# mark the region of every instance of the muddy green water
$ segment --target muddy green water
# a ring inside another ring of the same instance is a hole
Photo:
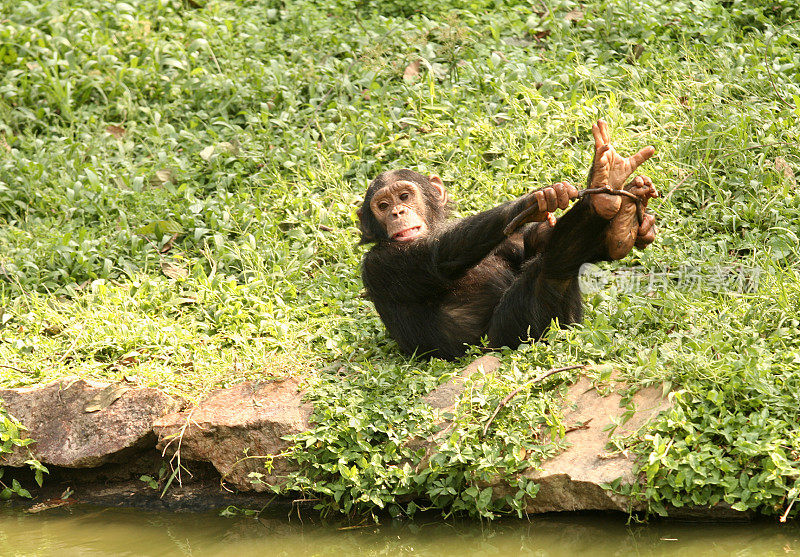
[[[154,513],[131,509],[106,509],[86,508],[54,509],[33,516],[0,506],[0,556],[227,556],[292,556],[319,555],[340,557],[370,555],[491,556],[495,555],[590,556],[654,555],[675,556],[729,556],[800,555],[800,524],[781,525],[770,521],[736,524],[683,523],[658,521],[644,526],[626,526],[623,516],[550,516],[523,521],[505,521],[491,524],[463,521],[448,523],[438,519],[427,522],[388,522],[379,526],[343,530],[340,525],[314,523],[307,518],[301,523],[296,517],[224,518],[211,514]]]

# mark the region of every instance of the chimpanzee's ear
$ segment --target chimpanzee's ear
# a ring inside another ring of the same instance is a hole
[[[370,231],[368,226],[365,224],[363,211],[360,207],[357,211],[357,215],[359,219],[359,229],[361,233],[361,236],[359,244],[360,245],[371,243],[376,241],[374,234]]]
[[[446,206],[448,199],[448,195],[442,180],[438,175],[430,175],[428,178],[430,183],[434,188],[438,194],[438,199],[441,206]]]

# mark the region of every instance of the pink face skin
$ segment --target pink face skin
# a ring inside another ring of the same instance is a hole
[[[414,183],[410,181],[399,180],[379,190],[373,197],[370,204],[373,213],[378,220],[384,224],[388,235],[392,241],[403,242],[411,242],[425,236],[429,230],[425,220],[425,200],[419,187]],[[446,204],[446,193],[440,179],[436,176],[430,176],[430,181],[439,194],[442,202]]]

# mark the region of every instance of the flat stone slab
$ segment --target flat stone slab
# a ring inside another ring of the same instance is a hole
[[[500,367],[501,363],[499,359],[491,355],[484,355],[473,361],[454,377],[445,383],[441,384],[421,399],[434,408],[446,410],[453,409],[460,398],[465,387],[465,380],[476,374],[483,376],[489,375],[495,372]]]
[[[37,441],[26,448],[17,448],[9,455],[0,456],[0,466],[22,466],[32,455],[43,464],[71,468],[90,468],[125,460],[131,453],[156,444],[152,426],[156,418],[180,409],[183,403],[154,388],[143,388],[130,385],[85,380],[74,377],[65,377],[41,387],[13,389],[0,389],[0,396],[6,410],[27,428],[26,436]]]
[[[606,447],[612,436],[625,436],[639,429],[671,406],[670,400],[664,396],[661,387],[643,388],[632,396],[633,412],[629,419],[612,432],[608,427],[620,422],[629,408],[620,406],[622,399],[620,392],[626,385],[612,382],[609,393],[603,396],[587,378],[583,377],[569,388],[564,398],[564,423],[567,429],[565,440],[571,444],[567,449],[543,463],[540,469],[528,471],[523,475],[539,484],[537,496],[529,502],[527,510],[532,513],[584,510],[614,510],[629,512],[630,500],[604,489],[602,485],[621,478],[623,483],[631,484],[636,480],[633,474],[634,458],[629,454],[617,452],[609,453]]]
[[[629,454],[607,452],[606,446],[611,439],[610,435],[625,436],[645,425],[672,404],[664,395],[660,386],[641,389],[633,395],[631,407],[620,407],[622,393],[629,386],[614,377],[598,390],[587,377],[582,377],[566,391],[563,402],[564,422],[567,431],[565,439],[570,445],[564,451],[542,463],[538,469],[531,468],[523,475],[539,484],[537,496],[528,502],[527,511],[531,514],[560,511],[609,510],[628,512],[630,501],[601,487],[619,478],[628,485],[636,480],[633,475],[634,459]],[[436,388],[422,399],[434,408],[447,412],[453,410],[462,396],[466,378],[490,375],[500,367],[500,361],[493,356],[487,355],[473,361],[452,379]],[[440,423],[441,430],[427,438],[411,438],[405,445],[412,449],[426,451],[416,469],[420,471],[424,469],[444,438],[449,435],[453,424],[444,418]],[[499,483],[493,486],[496,497],[508,494],[509,486]],[[612,432],[609,426],[621,422],[624,414],[634,409],[628,420]]]
[[[282,476],[297,467],[283,458],[274,459],[271,471],[264,467],[269,455],[278,455],[291,444],[281,438],[288,435],[309,430],[312,405],[302,401],[304,393],[300,390],[298,380],[289,378],[272,381],[243,383],[213,392],[196,407],[162,417],[153,425],[159,439],[157,447],[170,453],[180,450],[181,459],[209,462],[219,471],[225,483],[242,491],[266,491],[269,485],[279,485]],[[249,475],[252,471],[264,474],[263,483],[253,483]]]

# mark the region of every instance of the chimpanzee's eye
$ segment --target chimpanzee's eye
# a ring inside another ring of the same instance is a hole
[[[384,211],[388,208],[389,204],[386,202],[382,202],[378,204],[378,208],[380,211]]]
[[[405,201],[408,200],[409,196],[409,193],[405,192],[401,194],[400,195],[399,197],[401,201]]]

